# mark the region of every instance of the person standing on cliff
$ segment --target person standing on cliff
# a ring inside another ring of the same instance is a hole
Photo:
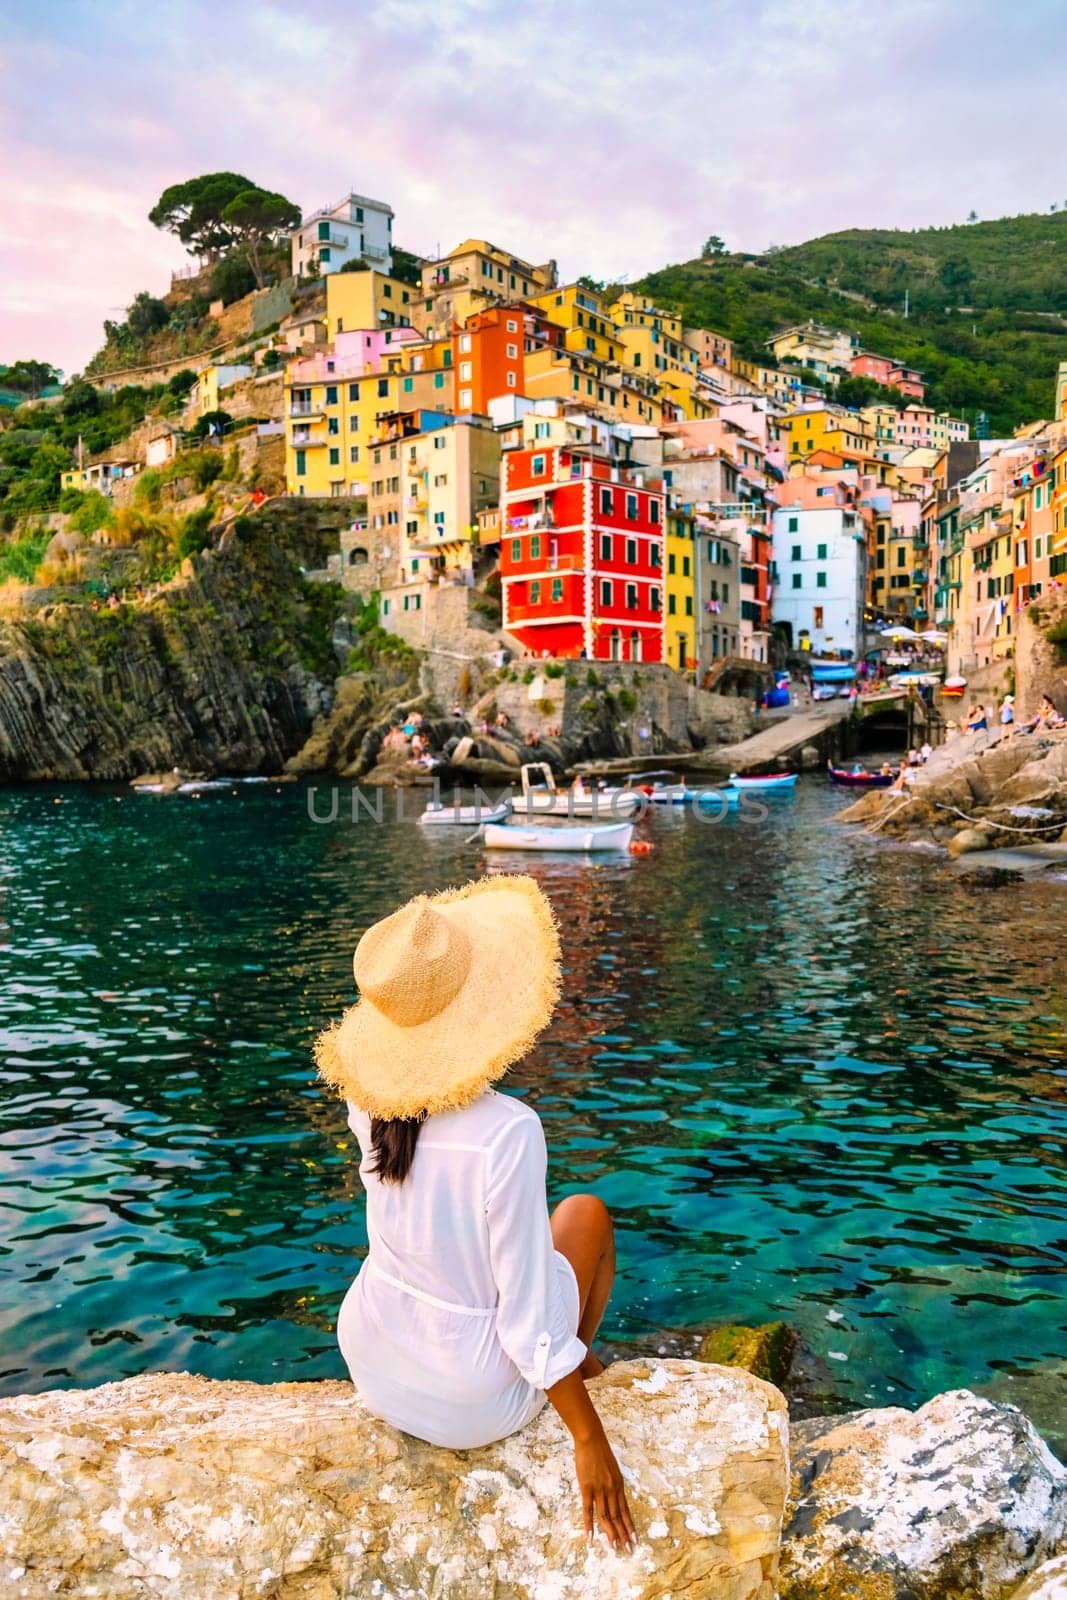
[[[604,1369],[591,1347],[608,1302],[615,1272],[614,1232],[605,1205],[594,1195],[571,1195],[547,1213],[545,1135],[534,1110],[490,1086],[528,1051],[553,1014],[559,991],[559,940],[551,905],[531,877],[495,876],[432,896],[421,895],[362,934],[353,961],[361,999],[315,1041],[319,1076],[343,1096],[362,1157],[359,1170],[367,1195],[368,1254],[338,1313],[337,1338],[352,1379],[367,1409],[389,1424],[440,1447],[470,1450],[521,1430],[550,1401],[571,1433],[587,1535],[597,1523],[614,1549],[631,1549],[635,1533],[619,1466],[585,1383]]]

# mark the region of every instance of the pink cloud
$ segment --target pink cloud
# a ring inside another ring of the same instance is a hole
[[[75,371],[99,344],[102,322],[143,288],[162,293],[184,253],[146,219],[165,185],[205,170],[238,169],[311,209],[356,187],[394,204],[397,241],[421,252],[484,235],[538,261],[554,255],[565,275],[630,276],[694,254],[712,230],[735,248],[759,249],[854,225],[914,226],[1048,206],[1040,154],[1062,144],[1064,111],[1055,52],[1034,49],[1056,17],[1055,0],[1008,10],[996,0],[901,0],[883,15],[858,0],[681,0],[660,9],[624,0],[607,11],[550,0],[525,8],[494,0],[388,0],[346,8],[308,0],[297,10],[273,0],[166,0],[152,8],[87,0],[40,0],[10,20],[0,79],[0,361],[36,354]]]

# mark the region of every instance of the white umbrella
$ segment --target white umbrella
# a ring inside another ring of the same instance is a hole
[[[902,625],[895,625],[881,630],[881,637],[896,641],[905,640],[916,640],[920,637],[914,630]]]
[[[925,641],[937,645],[943,645],[947,643],[948,637],[946,633],[936,629],[932,629],[922,633],[919,637]]]

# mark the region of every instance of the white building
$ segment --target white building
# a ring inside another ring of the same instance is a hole
[[[323,276],[338,271],[350,261],[362,261],[375,270],[388,274],[392,266],[392,208],[385,203],[352,193],[332,207],[320,209],[304,220],[291,237],[293,275],[306,277],[313,262]]]
[[[838,652],[860,653],[863,641],[863,622],[867,575],[867,555],[864,522],[858,513],[848,506],[836,505],[816,509],[785,505],[773,515],[773,551],[778,575],[773,604],[773,622],[789,625],[793,648],[798,648],[806,635],[815,654]]]

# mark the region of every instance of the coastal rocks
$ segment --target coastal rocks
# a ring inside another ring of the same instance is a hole
[[[408,703],[417,684],[419,669],[406,658],[381,661],[372,672],[358,672],[338,678],[330,711],[317,718],[305,743],[286,765],[296,775],[330,772],[347,777],[359,777],[374,767],[391,722],[397,719],[399,705]]]
[[[798,1343],[797,1335],[786,1322],[777,1321],[755,1327],[733,1324],[711,1330],[704,1338],[699,1348],[698,1359],[730,1366],[739,1366],[781,1389],[788,1378]]]
[[[212,549],[184,565],[181,573],[142,597],[94,611],[87,598],[38,610],[33,618],[0,622],[0,780],[124,780],[141,773],[173,769],[251,773],[279,770],[304,741],[336,670],[330,639],[334,599],[330,592],[308,584],[300,567],[315,564],[324,543],[313,511],[301,509],[295,516],[264,510],[233,535],[227,553]]]
[[[950,857],[955,858],[965,854],[989,850],[993,847],[992,830],[980,827],[964,827],[948,841],[947,850]]]
[[[1021,1412],[962,1390],[940,1395],[912,1414],[898,1408],[864,1411],[842,1418],[813,1419],[796,1426],[790,1510],[783,1542],[781,1600],[936,1600],[965,1595],[970,1600],[1000,1600],[1055,1551],[1067,1525],[1067,1470],[1057,1461]]]
[[[1007,734],[988,744],[986,733],[962,737],[934,752],[926,766],[915,771],[913,785],[903,793],[887,790],[872,791],[835,815],[838,822],[864,825],[872,832],[891,837],[927,836],[942,825],[951,824],[963,840],[951,853],[978,847],[972,830],[997,823],[991,843],[1016,845],[1052,840],[1067,819],[1067,730],[1040,729],[1035,732]]]
[[[0,1592],[9,1600],[43,1600],[59,1592],[122,1600],[181,1595],[181,1600],[331,1600],[375,1594],[406,1600],[481,1600],[493,1594],[515,1600],[660,1600],[668,1594],[711,1595],[717,1600],[773,1600],[787,1479],[785,1409],[778,1391],[739,1370],[678,1361],[633,1361],[610,1368],[593,1386],[598,1409],[621,1462],[641,1543],[629,1557],[583,1538],[570,1439],[551,1407],[524,1431],[484,1450],[456,1452],[425,1445],[371,1418],[348,1383],[216,1383],[182,1374],[148,1375],[85,1392],[66,1391],[0,1401],[0,1464],[4,1485],[4,1516],[0,1523]]]
[[[1067,1553],[1042,1564],[1026,1581],[1023,1585],[1012,1593],[1010,1600],[1064,1600],[1067,1595]]]
[[[1011,886],[1023,882],[1024,874],[1020,871],[986,865],[971,866],[958,874],[959,880],[971,888],[986,889],[993,889]]]

